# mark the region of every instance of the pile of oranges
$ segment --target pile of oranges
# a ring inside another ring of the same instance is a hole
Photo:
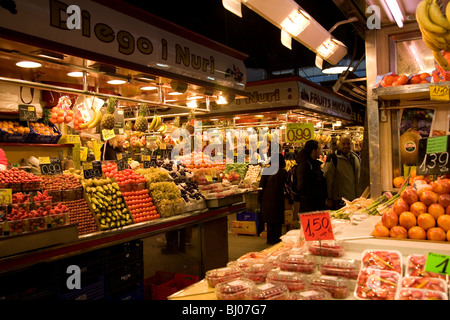
[[[20,123],[15,121],[0,121],[0,129],[6,132],[13,134],[13,133],[26,134],[30,133],[30,129],[29,127],[20,125]]]
[[[56,106],[52,108],[52,110],[50,120],[52,123],[56,124],[60,124],[65,123],[67,124],[73,121],[73,111],[69,109],[68,110],[64,110],[61,108],[57,106]]]

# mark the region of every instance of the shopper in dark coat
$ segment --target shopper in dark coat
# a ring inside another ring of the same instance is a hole
[[[262,217],[262,224],[267,223],[267,244],[275,244],[279,242],[282,234],[282,225],[284,222],[285,200],[285,195],[289,196],[286,192],[286,181],[287,173],[285,169],[285,160],[282,154],[279,154],[279,164],[278,171],[272,175],[262,175],[260,183],[261,190],[258,194],[258,201]],[[290,197],[287,198],[291,203]]]
[[[304,148],[300,151],[297,162],[298,163],[297,172],[297,187],[300,198],[300,213],[305,212],[322,210],[327,209],[326,205],[327,195],[327,185],[321,168],[322,162],[317,160],[322,152],[318,142],[314,140],[308,140],[305,144]]]

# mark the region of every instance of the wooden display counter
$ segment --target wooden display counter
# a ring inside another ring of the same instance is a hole
[[[227,248],[227,243],[223,243],[226,239],[221,240],[215,235],[227,232],[227,225],[226,220],[228,215],[245,210],[245,202],[240,202],[222,207],[208,210],[208,209],[195,213],[187,213],[167,218],[138,223],[122,228],[124,229],[99,232],[82,236],[73,241],[0,258],[0,274],[19,269],[28,267],[41,262],[47,262],[78,255],[88,252],[138,239],[142,239],[169,231],[194,225],[202,225],[202,240],[203,246],[202,259],[203,269],[208,269],[228,259],[228,251],[220,253],[216,251],[218,247]],[[23,237],[23,241],[27,241],[27,237]],[[217,260],[217,262],[211,262],[211,260]]]

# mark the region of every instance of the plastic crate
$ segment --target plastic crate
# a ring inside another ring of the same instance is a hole
[[[49,144],[57,144],[62,135],[58,128],[54,125],[55,124],[50,123],[48,125],[53,131],[57,135],[48,136],[50,135],[44,135],[38,134],[36,139],[36,143]],[[37,121],[40,122],[42,121]]]
[[[157,271],[154,276],[150,277],[148,280],[151,293],[151,299],[154,300],[164,300],[166,299],[168,295],[165,295],[163,287],[164,284],[171,280],[175,277],[175,272]]]
[[[105,275],[105,294],[109,294],[116,291],[121,290],[132,285],[143,281],[143,262],[135,262],[113,269],[107,268]]]
[[[112,266],[119,266],[137,262],[143,262],[143,246],[142,241],[138,240],[128,242],[105,249],[105,262],[109,269]]]
[[[38,139],[38,134],[35,133],[31,127],[28,127],[27,123],[19,120],[19,124],[30,129],[30,132],[25,134],[15,133],[10,133],[1,129],[0,130],[0,142],[15,143],[36,143],[37,137]]]
[[[182,274],[175,274],[174,278],[164,283],[156,288],[156,300],[166,300],[168,296],[169,296],[180,290],[181,290],[199,281],[199,277],[197,276]],[[153,290],[152,292],[152,300],[153,298]]]

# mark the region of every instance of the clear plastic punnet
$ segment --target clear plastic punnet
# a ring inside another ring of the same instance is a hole
[[[266,281],[269,283],[278,284],[282,284],[286,285],[289,291],[298,291],[307,289],[309,285],[310,281],[308,275],[297,272],[288,271],[284,271],[278,268],[274,268],[267,274]]]
[[[425,267],[427,256],[420,254],[412,254],[407,257],[407,261],[405,267],[405,276],[407,277],[411,276],[424,277],[430,277],[439,278],[445,280],[448,284],[449,280],[449,276],[447,275],[425,271]]]
[[[332,297],[336,299],[345,299],[349,294],[349,280],[344,278],[335,276],[319,275],[315,275],[311,280],[311,284],[310,288],[313,289],[318,288],[326,290],[331,293]]]
[[[401,281],[401,286],[402,288],[406,287],[411,288],[423,289],[439,291],[446,293],[448,292],[448,286],[446,281],[442,279],[438,278],[430,277],[415,277],[411,276],[409,277],[403,277]]]
[[[256,284],[252,286],[246,294],[246,300],[285,300],[288,298],[289,292],[288,288],[284,285],[280,284],[266,283]]]
[[[399,251],[395,250],[384,250],[368,249],[363,251],[361,261],[361,268],[366,268],[370,267],[374,269],[375,268],[382,270],[390,271],[394,271],[402,275],[402,255]]]
[[[353,259],[333,258],[323,258],[319,264],[319,269],[322,275],[338,276],[343,277],[351,279],[357,279],[361,263],[358,261]]]
[[[208,283],[209,287],[214,287],[218,284],[224,282],[230,281],[237,278],[241,277],[242,273],[242,271],[237,267],[231,266],[233,267],[226,267],[215,269],[214,269],[207,271],[205,277]]]
[[[370,267],[366,268],[362,268],[359,273],[354,292],[354,296],[358,299],[365,300],[394,300],[398,289],[400,286],[401,274],[395,271],[382,270],[375,267]]]
[[[400,288],[397,293],[396,298],[396,300],[448,300],[448,298],[447,294],[440,291],[423,289],[411,288]]]
[[[289,271],[302,272],[310,274],[314,272],[316,268],[316,264],[315,257],[307,254],[297,253],[285,252],[279,256],[278,263],[279,268],[284,271]]]
[[[331,293],[324,289],[316,288],[312,289],[308,289],[303,291],[300,291],[290,292],[288,299],[289,300],[329,300],[333,299]]]
[[[342,257],[344,254],[344,246],[342,242],[341,241],[333,240],[322,240],[320,241],[311,241],[307,242],[307,246],[310,253],[315,255],[331,257]]]
[[[271,263],[266,262],[262,261],[262,263],[254,263],[250,265],[242,270],[243,276],[255,282],[265,282],[267,274],[273,269],[273,264]]]
[[[245,296],[247,292],[251,287],[254,283],[254,282],[248,279],[242,278],[238,278],[233,280],[225,282],[220,283],[215,286],[215,291],[216,295],[219,300],[241,300],[245,299]]]

